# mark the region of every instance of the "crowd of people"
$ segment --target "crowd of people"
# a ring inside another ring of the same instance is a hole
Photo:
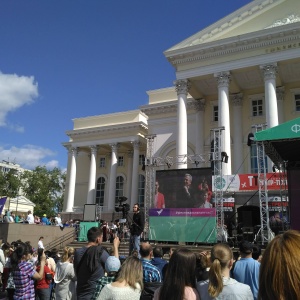
[[[6,299],[13,299],[18,300],[25,299],[50,300],[54,299],[103,300],[144,300],[148,299],[161,300],[171,299],[178,300],[204,300],[219,299],[232,300],[236,299],[243,300],[257,299],[262,300],[300,299],[300,280],[300,235],[298,231],[290,230],[277,236],[270,242],[262,255],[258,246],[246,241],[241,241],[239,248],[239,257],[235,257],[230,247],[224,243],[215,244],[210,251],[199,252],[195,253],[187,248],[183,247],[170,250],[169,259],[165,260],[161,247],[153,247],[147,242],[141,242],[139,253],[136,249],[125,259],[120,260],[118,250],[120,243],[119,237],[114,237],[112,250],[108,250],[102,245],[103,235],[102,229],[98,227],[91,227],[87,233],[87,245],[76,250],[71,247],[65,247],[61,257],[56,251],[46,251],[42,248],[34,249],[29,242],[16,241],[11,244],[4,243],[0,250],[0,271],[2,275],[2,290],[6,292]]]
[[[49,216],[48,218],[47,214],[43,214],[42,216],[34,215],[33,214],[30,210],[26,214],[22,213],[23,214],[17,214],[8,210],[0,217],[0,222],[7,223],[21,223],[26,224],[47,225],[51,225],[65,227],[74,227],[78,225],[78,221],[72,220],[65,220],[63,221],[60,214],[59,213],[55,216]]]

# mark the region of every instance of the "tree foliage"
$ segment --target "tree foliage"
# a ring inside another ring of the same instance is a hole
[[[5,196],[13,198],[18,196],[19,190],[21,186],[21,181],[20,177],[16,171],[17,170],[12,169],[8,172],[0,172],[0,196]]]
[[[58,168],[56,168],[49,170],[44,166],[37,166],[34,170],[30,171],[25,171],[22,175],[22,188],[24,195],[36,205],[34,214],[41,216],[46,213],[48,217],[49,216],[53,215],[57,212],[62,210],[63,201],[65,186],[66,174]]]

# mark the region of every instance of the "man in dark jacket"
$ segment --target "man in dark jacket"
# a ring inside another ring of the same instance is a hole
[[[163,251],[161,247],[154,247],[153,250],[153,257],[151,261],[151,263],[159,269],[162,280],[164,277],[164,275],[166,271],[166,269],[168,262],[167,260],[163,259]]]
[[[132,222],[130,230],[131,235],[130,238],[130,255],[133,250],[137,250],[139,254],[140,250],[140,237],[143,232],[144,228],[144,217],[142,213],[140,211],[139,204],[135,203],[133,207],[133,215]]]

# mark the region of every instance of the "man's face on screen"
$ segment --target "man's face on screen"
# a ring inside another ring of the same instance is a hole
[[[191,184],[191,178],[189,176],[185,176],[184,183],[185,186],[190,186]]]

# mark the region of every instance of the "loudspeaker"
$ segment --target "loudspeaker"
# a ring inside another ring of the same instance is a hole
[[[238,215],[238,223],[241,224],[240,227],[253,227],[257,225],[260,225],[260,208],[257,206],[242,206],[237,209]]]
[[[97,208],[97,204],[85,204],[84,207],[84,212],[83,221],[94,221],[92,222],[96,221]]]

